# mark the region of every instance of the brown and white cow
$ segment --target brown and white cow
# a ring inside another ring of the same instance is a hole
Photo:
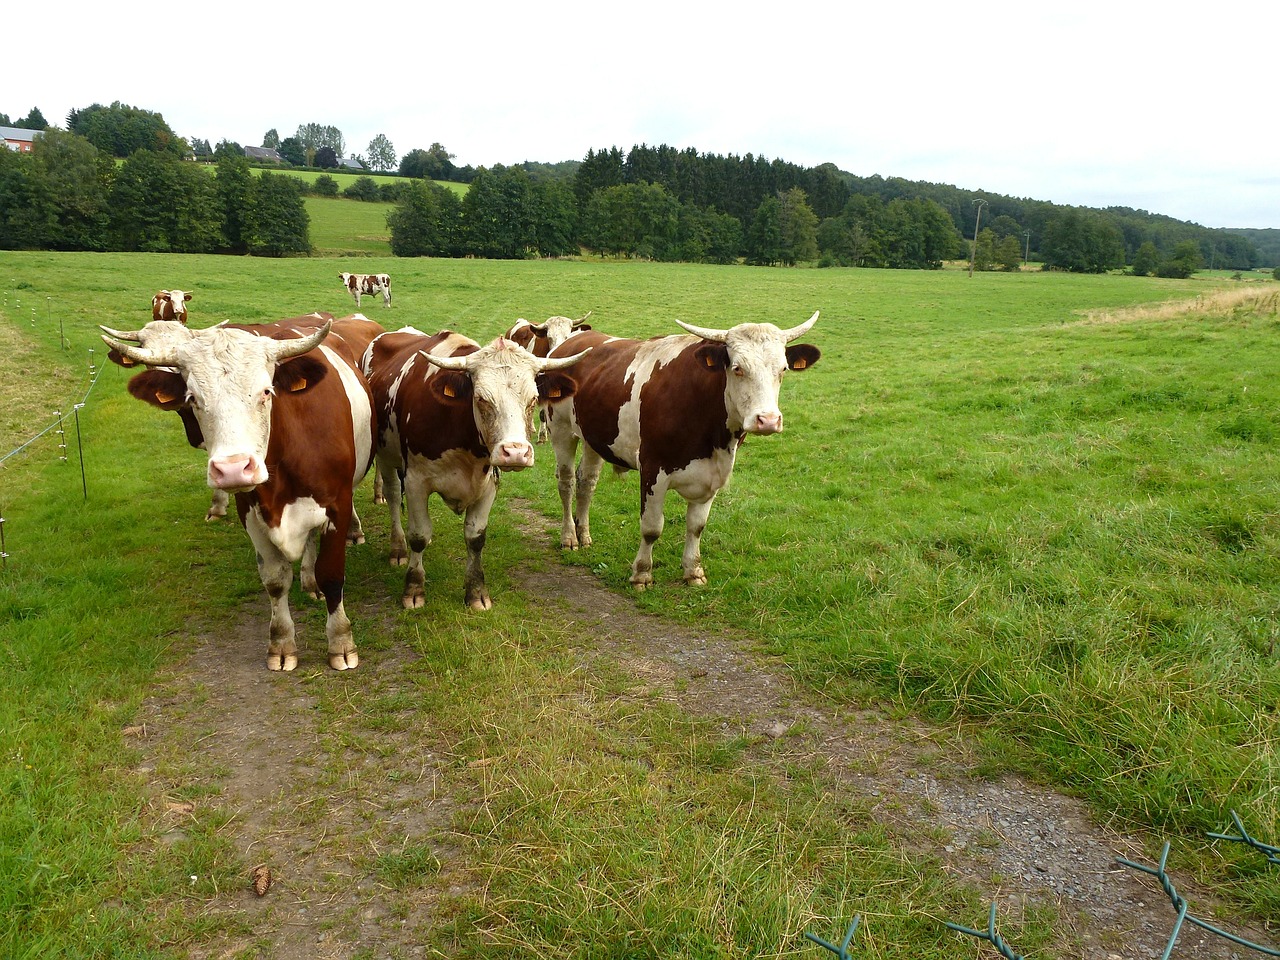
[[[552,316],[539,325],[520,317],[503,335],[507,339],[514,341],[537,357],[546,357],[573,333],[593,329],[585,322],[592,312],[575,320],[564,316]],[[543,444],[549,438],[545,409],[539,412],[539,424],[536,441]]]
[[[362,295],[373,295],[381,293],[385,307],[391,307],[391,280],[388,274],[383,273],[375,274],[355,274],[343,272],[338,274],[343,284],[354,298],[357,309],[360,307]]]
[[[188,319],[187,315],[186,302],[192,299],[192,293],[176,289],[172,290],[160,290],[152,297],[152,321],[177,321],[185,325]]]
[[[409,327],[379,335],[365,352],[362,365],[373,391],[378,425],[377,460],[391,514],[391,564],[408,566],[402,600],[405,608],[420,608],[426,603],[423,553],[433,537],[427,499],[435,492],[457,514],[465,513],[464,532],[467,554],[463,601],[473,609],[488,609],[493,605],[485,584],[482,561],[489,515],[496,498],[499,472],[524,469],[534,464],[534,449],[528,438],[528,422],[538,402],[557,402],[572,396],[574,381],[564,370],[581,360],[577,354],[553,360],[537,357],[501,336],[483,347],[463,335],[447,330],[431,335]],[[408,539],[401,523],[401,498],[407,499]]]
[[[687,500],[683,577],[688,584],[705,584],[707,579],[701,563],[700,542],[714,497],[729,481],[739,448],[747,434],[773,434],[784,429],[779,404],[780,382],[787,369],[803,370],[819,360],[820,350],[809,344],[789,345],[815,325],[817,311],[805,323],[784,331],[770,323],[743,323],[723,331],[677,322],[692,335],[663,336],[643,341],[612,338],[594,331],[575,335],[552,352],[552,357],[592,349],[573,371],[579,386],[571,400],[550,410],[550,432],[557,462],[556,473],[563,511],[561,543],[567,550],[590,546],[589,506],[605,460],[620,471],[637,470],[640,474],[640,547],[632,567],[631,583],[639,590],[652,585],[652,550],[664,527],[663,504],[670,489]],[[580,440],[583,444],[581,463],[573,468]]]
[[[352,518],[352,489],[371,465],[375,422],[368,383],[342,347],[321,344],[336,324],[330,319],[318,327],[287,321],[242,330],[225,326],[195,330],[177,324],[152,321],[139,331],[122,332],[103,327],[105,342],[127,358],[149,367],[128,381],[131,395],[166,410],[189,410],[208,454],[207,481],[212,488],[235,493],[239,517],[255,547],[260,575],[272,607],[267,668],[293,670],[297,663],[295,631],[287,600],[295,563],[301,560],[303,590],[326,599],[329,663],[336,670],[356,668],[358,655],[343,603],[346,545]]]

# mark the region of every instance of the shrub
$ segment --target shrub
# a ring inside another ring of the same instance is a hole
[[[319,196],[332,198],[337,196],[339,191],[339,186],[337,181],[331,176],[327,174],[322,174],[317,177],[312,185],[312,192]]]

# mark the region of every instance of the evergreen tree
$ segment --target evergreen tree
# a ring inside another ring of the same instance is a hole
[[[250,223],[253,215],[253,207],[256,197],[256,181],[246,158],[241,154],[226,151],[217,161],[215,184],[218,201],[222,216],[222,240],[224,249],[235,254],[246,254],[249,250]]]

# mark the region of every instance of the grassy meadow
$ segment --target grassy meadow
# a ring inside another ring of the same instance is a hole
[[[822,348],[822,361],[783,382],[784,434],[748,440],[702,540],[707,587],[680,584],[683,502],[672,496],[655,557],[655,589],[634,596],[635,606],[678,622],[712,624],[746,635],[833,704],[872,703],[970,732],[992,777],[1013,769],[1083,797],[1100,818],[1175,844],[1183,866],[1256,919],[1280,916],[1280,878],[1243,852],[1205,841],[1235,810],[1256,837],[1280,843],[1280,283],[1040,274],[782,269],[632,263],[393,260],[368,223],[369,204],[328,202],[312,220],[318,246],[343,255],[294,260],[115,254],[0,253],[0,457],[87,398],[63,436],[51,431],[1,464],[0,729],[5,730],[0,826],[0,955],[184,956],[218,928],[201,904],[244,872],[214,821],[158,852],[142,809],[143,778],[127,736],[143,700],[192,642],[249,602],[267,617],[247,538],[235,524],[204,525],[203,460],[183,443],[176,421],[126,396],[127,374],[107,363],[90,389],[89,363],[106,357],[96,326],[141,327],[156,288],[190,289],[192,326],[355,309],[335,274],[347,269],[393,275],[395,307],[367,298],[362,312],[389,327],[452,328],[485,342],[520,318],[591,314],[595,328],[637,338],[677,331],[675,318],[710,327],[759,320],[789,327],[822,312],[806,340]],[[514,536],[509,496],[558,519],[553,453],[543,446],[533,469],[504,478],[485,556],[496,611],[479,619],[461,611],[460,524],[434,501],[427,611],[396,614],[402,573],[383,567],[385,516],[367,517],[374,550],[352,553],[347,594],[383,592],[396,627],[387,634],[356,622],[363,666],[350,677],[325,671],[315,613],[304,622],[305,666],[282,682],[308,684],[323,700],[321,723],[348,737],[350,700],[377,695],[371,663],[393,646],[417,650],[413,691],[367,709],[440,745],[484,800],[484,817],[462,816],[450,828],[485,865],[485,895],[457,902],[423,941],[439,955],[482,956],[497,943],[530,956],[812,956],[795,945],[800,929],[834,930],[855,911],[874,912],[880,956],[961,957],[973,952],[915,916],[948,916],[983,926],[982,904],[860,813],[857,800],[824,794],[815,773],[795,769],[789,793],[751,779],[743,745],[671,712],[637,716],[567,669],[571,630],[538,622],[505,570],[566,562],[584,566],[622,595],[638,543],[636,476],[603,476],[593,505],[593,548],[563,557],[555,542]],[[357,859],[398,895],[430,886],[439,867],[421,847]],[[1053,935],[1029,921],[1019,946],[1048,949]],[[519,757],[500,777],[484,764],[492,756]]]

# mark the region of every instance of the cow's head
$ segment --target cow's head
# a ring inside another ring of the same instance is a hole
[[[770,323],[744,323],[725,330],[698,327],[676,320],[681,327],[708,342],[698,345],[695,355],[699,365],[713,371],[724,371],[726,379],[725,400],[730,430],[761,434],[777,433],[783,430],[783,417],[779,407],[780,382],[787,369],[802,370],[816,363],[820,356],[818,348],[809,344],[789,345],[813,327],[819,315],[816,311],[805,323],[784,331]]]
[[[159,290],[152,299],[153,321],[176,321],[187,324],[187,313],[185,303],[192,298],[192,293],[176,290]]]
[[[207,477],[210,487],[241,493],[269,479],[266,457],[270,436],[273,399],[279,394],[308,390],[325,377],[328,368],[314,357],[304,356],[327,336],[333,321],[299,339],[277,340],[219,326],[198,331],[170,323],[152,321],[139,331],[123,332],[104,327],[103,340],[122,356],[151,368],[131,378],[128,389],[132,395],[165,410],[188,411],[196,418],[209,459]]]
[[[353,288],[353,274],[346,272],[340,272],[338,275],[344,287],[351,289]]]
[[[556,316],[550,317],[541,324],[529,324],[530,330],[537,336],[547,339],[547,354],[553,351],[572,335],[577,332],[591,329],[590,325],[584,325],[591,313],[589,312],[576,320],[563,316]]]
[[[573,395],[577,383],[563,371],[585,356],[587,351],[564,358],[537,358],[512,341],[499,337],[488,345],[465,356],[441,357],[423,352],[421,356],[440,369],[428,380],[433,393],[444,402],[469,402],[482,440],[490,454],[490,463],[501,470],[520,470],[534,465],[534,449],[529,439],[529,425],[538,403],[556,403]]]

